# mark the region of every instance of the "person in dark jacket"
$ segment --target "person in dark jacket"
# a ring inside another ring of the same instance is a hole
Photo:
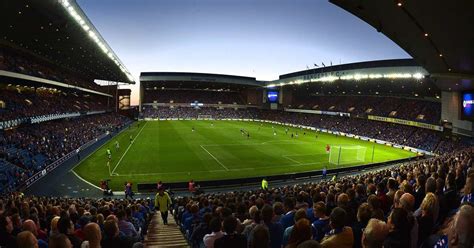
[[[294,215],[296,211],[295,208],[295,202],[294,198],[290,197],[286,197],[284,201],[284,208],[286,212],[286,214],[285,214],[281,217],[280,222],[282,225],[284,230],[288,227],[294,225]]]
[[[410,247],[410,225],[408,219],[408,213],[405,209],[401,208],[394,208],[388,219],[389,233],[387,237],[384,242],[384,248],[403,248]]]
[[[264,224],[268,229],[270,236],[270,247],[274,248],[278,248],[281,247],[282,243],[283,233],[284,232],[283,227],[281,223],[272,221],[274,214],[273,207],[267,204],[262,209],[262,219]]]
[[[212,214],[208,213],[205,213],[200,224],[196,227],[194,229],[190,237],[190,243],[191,241],[193,247],[199,247],[200,245],[203,241],[203,239],[206,234],[210,234],[212,232],[209,225],[210,221],[212,218]]]
[[[1,215],[0,216],[0,247],[12,248],[17,247],[16,240],[16,239],[12,234],[13,229],[13,225],[11,219],[7,216],[3,214]]]
[[[215,239],[214,246],[216,248],[243,248],[247,247],[247,240],[244,235],[238,234],[237,235],[236,230],[238,222],[236,218],[232,216],[224,218],[223,227],[224,231],[226,234],[222,237],[216,240]]]
[[[70,218],[68,216],[64,216],[59,219],[58,224],[57,223],[59,233],[65,234],[68,238],[72,244],[74,248],[80,248],[81,246],[82,241],[74,235],[74,225]]]
[[[365,229],[368,223],[371,218],[371,213],[372,215],[369,205],[366,203],[364,203],[359,206],[357,213],[357,222],[355,222],[352,226],[353,233],[354,237],[354,248],[361,248],[362,246],[362,242],[361,242],[363,230]]]
[[[118,225],[114,220],[107,220],[104,224],[104,236],[102,239],[101,244],[102,248],[113,248],[117,247],[130,248],[137,242],[133,238],[122,235],[119,235],[120,233]]]

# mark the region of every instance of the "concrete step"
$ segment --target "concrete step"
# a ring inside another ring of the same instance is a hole
[[[180,230],[178,225],[175,223],[174,219],[170,214],[168,217],[168,225],[164,225],[159,213],[153,216],[151,221],[149,225],[148,232],[145,238],[144,242],[146,247],[161,248],[175,248],[190,247]]]

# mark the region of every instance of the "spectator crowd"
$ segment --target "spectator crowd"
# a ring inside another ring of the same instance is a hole
[[[151,200],[75,199],[40,197],[25,196],[21,194],[12,194],[7,197],[0,198],[0,247],[13,248],[18,247],[65,248],[102,247],[107,248],[126,247],[143,247],[142,241],[147,229],[151,214],[153,210],[153,205]]]
[[[0,171],[0,175],[5,174],[6,180],[0,180],[2,187],[0,192],[14,188],[36,173],[42,170],[46,166],[81,147],[84,144],[95,139],[108,132],[114,132],[119,130],[131,121],[128,118],[114,113],[104,114],[92,115],[46,122],[22,126],[14,129],[0,131],[0,161],[3,163],[13,165],[9,167],[5,167]]]
[[[14,87],[8,87],[10,88],[0,89],[0,101],[4,103],[4,107],[0,109],[0,122],[3,121],[19,119],[27,117],[32,117],[46,115],[60,114],[78,112],[109,110],[114,106],[107,106],[106,97],[102,97],[91,95],[80,96],[75,93],[69,93],[61,92],[45,89],[24,87],[20,88]]]
[[[474,189],[473,148],[468,148],[442,156],[411,162],[386,169],[326,180],[258,190],[202,194],[177,198],[173,212],[176,220],[192,247],[332,247],[336,248],[345,247],[396,247],[405,248],[428,247],[459,247],[467,248],[474,246]]]
[[[26,196],[20,193],[11,193],[0,198],[0,247],[144,247],[143,238],[152,215],[159,210],[164,215],[168,210],[167,206],[171,204],[170,210],[191,247],[275,247],[330,247],[386,247],[453,247],[466,248],[474,246],[474,173],[473,164],[474,148],[470,147],[439,156],[361,173],[275,187],[245,191],[237,190],[229,192],[200,193],[188,196],[173,197],[172,203],[168,199],[168,194],[162,192],[166,184],[161,183],[156,199],[110,199],[58,198]]]
[[[196,89],[158,89],[156,90],[146,90],[144,93],[144,102],[148,103],[152,103],[156,101],[158,103],[192,103],[196,101],[200,103],[213,104],[245,104],[241,94],[235,91],[223,91]]]
[[[43,60],[38,60],[32,57],[10,49],[0,49],[0,70],[8,71],[37,77],[67,84],[73,86],[104,92],[105,93],[106,89],[102,88],[98,85],[92,82],[94,80],[81,77],[79,73],[75,73],[70,71],[65,71],[60,67],[51,64]]]

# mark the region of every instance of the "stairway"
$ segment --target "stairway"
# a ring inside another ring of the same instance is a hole
[[[168,225],[164,225],[161,219],[161,215],[157,212],[152,218],[149,225],[148,232],[145,238],[145,246],[152,248],[180,248],[189,247],[188,243],[181,232],[172,215],[168,215]]]

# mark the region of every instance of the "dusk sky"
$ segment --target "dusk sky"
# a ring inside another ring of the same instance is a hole
[[[261,80],[277,80],[278,75],[306,69],[307,65],[311,67],[314,63],[321,65],[322,61],[325,65],[384,59],[409,58],[410,56],[390,40],[363,21],[325,0],[76,0],[107,42],[138,81],[140,72],[153,71],[198,72],[251,76]],[[133,87],[132,104],[138,104],[137,87]]]

